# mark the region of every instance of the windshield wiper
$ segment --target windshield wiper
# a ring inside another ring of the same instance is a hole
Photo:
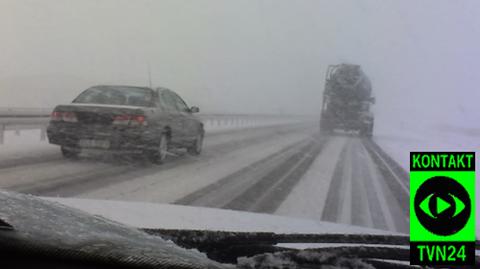
[[[273,258],[278,261],[295,262],[299,268],[317,268],[320,264],[341,266],[337,263],[355,263],[374,266],[376,268],[420,268],[409,264],[410,255],[409,248],[409,237],[405,235],[348,234],[289,234],[234,232],[191,230],[147,229],[141,229],[152,235],[156,235],[171,240],[177,244],[186,248],[194,248],[207,254],[208,258],[224,263],[238,264],[239,268],[264,268],[262,265],[269,261]],[[297,249],[278,244],[325,244],[325,247]],[[459,266],[450,266],[447,268],[464,268]],[[476,266],[480,266],[480,262],[477,257]],[[480,244],[477,240],[477,249]],[[335,244],[335,247],[328,244]],[[356,264],[351,264],[353,268]]]

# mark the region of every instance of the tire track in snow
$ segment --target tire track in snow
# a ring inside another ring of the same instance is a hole
[[[346,152],[344,168],[342,183],[341,189],[345,191],[340,192],[340,204],[341,210],[339,215],[337,218],[338,222],[350,224],[352,223],[352,201],[354,201],[352,195],[352,191],[356,191],[358,190],[353,190],[352,186],[352,182],[353,170],[352,171],[353,157],[352,146],[353,140],[348,140],[346,147],[347,147]]]
[[[77,195],[93,190],[111,185],[116,184],[138,177],[150,175],[160,172],[164,170],[174,169],[182,165],[195,162],[201,159],[204,160],[214,158],[226,153],[249,146],[261,143],[272,136],[272,132],[279,135],[284,135],[306,129],[306,125],[293,125],[287,128],[267,128],[266,131],[243,140],[235,140],[212,145],[208,150],[215,154],[210,156],[191,157],[184,153],[180,153],[177,157],[168,158],[164,164],[159,166],[137,161],[133,164],[122,164],[115,163],[111,166],[99,169],[94,167],[81,173],[62,175],[33,182],[26,184],[22,184],[11,187],[9,189],[20,192],[45,196],[61,196],[65,197]],[[226,134],[231,136],[231,133]]]
[[[374,140],[368,139],[364,139],[363,142],[366,143],[373,148],[376,153],[380,156],[383,162],[387,164],[388,167],[390,172],[394,174],[402,183],[407,188],[405,188],[408,192],[410,184],[409,177],[409,173],[382,149]]]
[[[320,151],[321,147],[325,141],[317,138],[310,138],[290,145],[218,181],[184,197],[176,201],[177,204],[201,206],[220,207],[226,209],[230,209],[268,213],[273,213],[288,195],[306,171]]]
[[[342,149],[332,177],[321,219],[326,221],[343,223],[394,231],[408,232],[408,212],[408,198],[405,194],[404,188],[398,186],[400,180],[404,181],[404,178],[400,179],[402,174],[392,174],[396,166],[390,167],[391,160],[385,161],[375,147],[371,147],[370,140],[351,137]],[[389,199],[393,196],[398,199]]]
[[[409,178],[407,173],[382,150],[372,140],[368,139],[363,139],[362,141],[366,149],[376,165],[383,177],[384,181],[388,186],[392,192],[394,197],[400,206],[403,212],[407,216],[409,216],[409,202],[410,197],[409,188]]]
[[[29,156],[10,159],[2,160],[0,163],[0,169],[2,169],[26,165],[44,163],[51,162],[63,159],[63,158],[59,152],[54,152],[56,153],[51,153],[39,156]]]
[[[362,180],[362,187],[365,193],[366,199],[367,211],[369,215],[368,227],[372,227],[384,230],[394,230],[394,225],[387,225],[386,216],[390,212],[385,212],[385,208],[381,207],[386,204],[381,193],[379,188],[377,188],[377,183],[378,177],[375,173],[374,169],[369,165],[372,162],[369,158],[368,153],[364,147],[361,143],[357,143],[357,154],[365,163],[364,165],[358,164],[357,168],[360,172],[360,176]]]
[[[342,150],[345,144],[349,140],[345,137],[331,136],[325,144],[321,152],[314,161],[308,170],[299,182],[285,200],[275,212],[275,214],[284,215],[299,218],[307,218],[316,220],[320,220],[324,209],[330,186],[332,182],[332,176]]]
[[[391,195],[389,190],[385,183],[384,184],[384,179],[380,173],[379,174],[379,169],[373,161],[371,161],[366,164],[366,168],[371,176],[371,178],[373,189],[378,200],[378,205],[379,205],[376,209],[374,216],[377,214],[381,215],[384,218],[387,231],[388,230],[395,231],[399,231],[395,223],[396,222],[392,208],[392,201],[396,201],[394,199],[390,199]],[[400,212],[400,216],[397,216],[397,218],[401,218],[404,214]]]
[[[365,156],[361,150],[362,145],[360,144],[358,140],[354,140],[352,147],[353,152],[352,171],[351,179],[352,183],[351,195],[352,199],[351,203],[352,213],[352,219],[351,223],[355,225],[369,227],[374,227],[374,221],[376,226],[378,226],[377,221],[380,219],[373,220],[372,211],[370,210],[371,198],[368,194],[368,188],[372,186],[367,186],[371,177],[371,175],[366,171],[364,163],[367,161]]]
[[[286,198],[308,169],[320,152],[326,141],[325,139],[312,139],[307,145],[301,148],[284,162],[277,165],[275,169],[263,177],[254,185],[241,195],[222,208],[228,209],[266,213],[273,213]]]
[[[65,188],[76,189],[75,192],[90,185],[91,183],[102,179],[106,177],[114,177],[126,173],[135,168],[131,166],[122,166],[118,167],[110,167],[98,170],[90,171],[83,173],[70,175],[64,176],[66,175],[59,176],[42,181],[37,182],[33,184],[29,183],[16,186],[10,189],[17,192],[26,193],[34,195],[51,196],[59,196],[60,192],[62,196],[69,196],[73,193],[64,190]]]
[[[349,142],[347,141],[341,150],[341,152],[334,170],[328,192],[321,218],[323,220],[333,222],[337,222],[337,218],[340,214],[341,210],[341,189],[345,175],[344,176],[345,165],[345,161]]]
[[[368,148],[370,141],[362,140],[364,148],[368,155],[371,161],[367,162],[368,168],[371,171],[372,177],[371,177],[376,194],[379,199],[379,203],[386,221],[386,224],[389,229],[406,233],[409,233],[409,196],[403,188],[399,188],[397,184],[399,179],[392,178],[396,176],[386,172],[391,171],[391,169],[386,162],[379,163],[379,159],[375,160],[375,157],[379,157],[372,150]],[[401,200],[397,199],[402,196]],[[394,196],[394,200],[390,198]]]
[[[285,158],[288,156],[288,152],[302,144],[306,141],[300,141],[285,147],[279,151],[272,154],[248,166],[243,168],[232,174],[219,180],[218,181],[175,201],[174,204],[202,206],[224,206],[221,201],[215,201],[215,197],[219,196],[219,192],[226,188],[236,188],[233,190],[238,191],[238,187],[245,187],[249,180],[257,171],[271,167],[271,162],[278,162],[277,159]],[[242,186],[233,186],[240,181],[242,182]],[[230,196],[230,193],[226,194]]]

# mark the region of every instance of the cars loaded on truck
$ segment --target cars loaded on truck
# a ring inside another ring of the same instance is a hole
[[[340,64],[338,65],[330,65],[327,70],[320,122],[320,129],[322,132],[329,133],[336,129],[341,129],[347,131],[358,131],[360,135],[371,137],[373,133],[374,121],[374,116],[370,109],[376,100],[372,95],[372,87],[369,79],[362,70],[359,65],[347,64]]]
[[[173,147],[180,147],[187,148],[188,152],[195,155],[201,153],[204,134],[203,123],[192,114],[200,111],[198,107],[188,107],[181,97],[171,90],[164,88],[153,89],[145,87],[117,86],[102,85],[92,87],[84,91],[70,104],[57,106],[52,112],[47,134],[50,143],[60,145],[62,154],[68,158],[76,157],[82,149],[86,148],[142,154],[153,162],[160,163],[166,158],[169,149]]]

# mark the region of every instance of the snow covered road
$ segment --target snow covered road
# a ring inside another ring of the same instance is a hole
[[[118,158],[94,152],[88,153],[76,161],[62,159],[58,150],[47,145],[34,147],[34,151],[0,155],[0,188],[38,195],[179,204],[259,212],[336,222],[408,233],[408,175],[395,162],[372,141],[347,134],[321,137],[317,132],[318,126],[310,124],[290,124],[284,125],[235,130],[207,134],[203,153],[199,156],[191,156],[182,151],[175,151],[165,164],[159,166],[140,160],[132,160],[122,156]]]

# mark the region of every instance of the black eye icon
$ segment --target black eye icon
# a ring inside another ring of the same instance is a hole
[[[442,197],[438,196],[434,193],[432,193],[423,200],[420,204],[420,209],[426,214],[432,218],[437,218],[441,214],[452,207],[454,207],[455,211],[452,217],[455,217],[462,212],[465,208],[465,203],[453,194],[448,193],[449,199],[442,199]],[[433,209],[434,212],[432,212],[432,207]]]

